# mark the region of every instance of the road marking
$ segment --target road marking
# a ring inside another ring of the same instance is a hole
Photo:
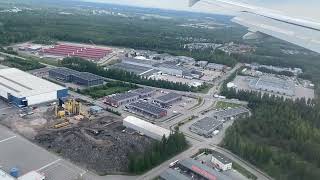
[[[40,171],[56,163],[60,161],[62,159],[58,159],[42,167],[35,171]]]
[[[12,136],[12,137],[7,138],[0,141],[0,143],[10,140],[14,138],[16,138],[16,136]]]

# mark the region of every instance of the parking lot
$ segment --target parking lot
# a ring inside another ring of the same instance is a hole
[[[36,171],[45,175],[47,180],[59,180],[57,179],[70,180],[75,179],[86,172],[66,161],[61,159],[55,155],[30,142],[24,138],[20,136],[15,134],[5,127],[0,125],[0,165],[4,171],[9,172],[12,167],[17,167],[20,171],[20,175],[24,174],[31,171]]]

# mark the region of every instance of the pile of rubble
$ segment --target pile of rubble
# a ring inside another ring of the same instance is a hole
[[[72,161],[101,175],[112,173],[126,172],[128,169],[128,154],[134,152],[142,152],[152,144],[153,140],[144,136],[142,136],[137,133],[132,134],[124,131],[125,127],[122,126],[122,122],[117,120],[113,117],[109,116],[93,121],[84,121],[79,123],[78,126],[65,129],[53,130],[48,129],[40,131],[33,140],[37,143],[53,152],[57,153],[63,157]]]

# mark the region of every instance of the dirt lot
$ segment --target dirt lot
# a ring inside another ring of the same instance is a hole
[[[78,127],[74,127],[60,130],[43,130],[34,138],[35,142],[50,150],[59,154],[63,157],[72,161],[101,175],[112,173],[126,172],[128,165],[128,154],[134,152],[141,152],[152,143],[152,140],[136,133],[130,134],[121,132],[124,128],[121,122],[117,121],[114,121],[114,117],[109,116],[95,121],[84,121],[78,124]]]
[[[55,119],[54,115],[53,108],[43,106],[33,110],[34,114],[23,117],[23,118],[19,116],[20,111],[16,109],[16,113],[11,113],[7,116],[1,119],[0,123],[10,128],[14,131],[26,137],[37,144],[63,157],[82,167],[90,170],[100,175],[111,174],[119,174],[127,171],[128,163],[128,155],[133,152],[142,152],[151,145],[154,140],[144,136],[142,136],[132,130],[122,131],[126,129],[122,125],[122,121],[121,117],[115,116],[107,112],[100,116],[92,120],[85,119],[71,124],[71,125],[58,129],[54,129],[53,126],[62,120]]]

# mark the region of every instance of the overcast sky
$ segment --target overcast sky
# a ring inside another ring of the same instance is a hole
[[[235,1],[245,2],[247,3],[262,6],[262,7],[274,9],[282,12],[285,14],[297,17],[302,17],[308,19],[314,19],[320,22],[320,10],[319,12],[320,4],[320,0],[232,0]],[[149,7],[170,9],[200,11],[218,13],[230,13],[230,12],[221,7],[212,5],[208,6],[208,4],[204,3],[198,3],[195,7],[189,8],[188,5],[188,0],[83,0],[86,1],[105,2],[110,3],[123,4],[128,5]],[[212,1],[208,0],[206,1]]]

